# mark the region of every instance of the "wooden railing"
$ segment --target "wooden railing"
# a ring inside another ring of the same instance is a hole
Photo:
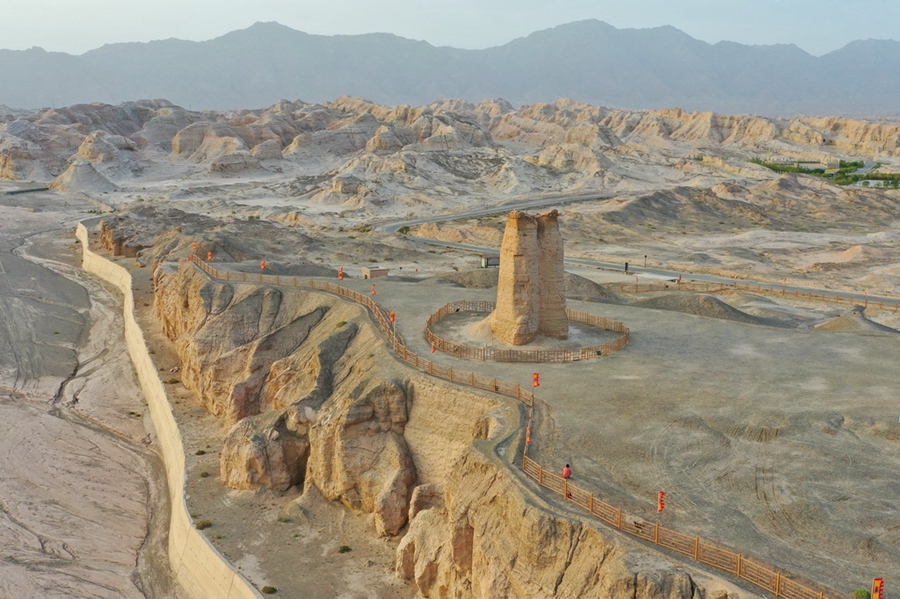
[[[621,509],[602,501],[592,493],[553,472],[548,472],[526,454],[523,458],[523,471],[530,477],[546,488],[570,502],[581,507],[605,523],[621,531],[688,557],[697,562],[732,574],[779,597],[790,599],[839,599],[844,596],[822,588],[814,588],[811,583],[797,581],[794,576],[772,565],[746,556],[736,551],[696,536],[686,535],[646,520],[625,513]]]
[[[841,599],[845,596],[823,587],[804,581],[782,569],[696,536],[686,535],[624,512],[620,509],[599,499],[595,495],[557,474],[546,469],[527,455],[529,446],[526,441],[522,465],[524,473],[545,488],[587,511],[602,522],[620,531],[687,557],[699,563],[736,576],[777,597],[788,599]],[[359,303],[370,310],[399,357],[420,371],[454,382],[515,398],[533,411],[536,405],[536,395],[517,384],[446,366],[421,357],[409,350],[401,336],[396,334],[389,317],[390,312],[378,304],[369,296],[332,283],[294,277],[241,272],[217,269],[199,260],[193,260],[197,266],[213,277],[230,281],[270,284],[305,288],[332,293]],[[472,302],[486,307],[491,302]]]
[[[620,337],[598,346],[559,350],[540,350],[502,349],[471,346],[446,340],[433,332],[432,327],[451,313],[464,312],[489,313],[495,309],[495,302],[483,301],[459,301],[449,303],[430,316],[426,322],[425,336],[435,349],[458,357],[485,361],[508,362],[531,362],[554,363],[577,361],[595,358],[608,355],[625,347],[629,340],[630,331],[623,323],[580,311],[565,309],[569,320],[620,333]]]
[[[892,302],[886,302],[866,297],[852,297],[848,294],[836,292],[832,294],[824,293],[817,293],[812,290],[792,290],[765,284],[736,281],[732,283],[701,282],[659,283],[619,283],[606,285],[608,288],[627,293],[647,293],[656,292],[679,291],[710,293],[720,293],[726,291],[746,291],[799,300],[816,301],[849,306],[860,305],[885,310],[900,311],[900,301]]]

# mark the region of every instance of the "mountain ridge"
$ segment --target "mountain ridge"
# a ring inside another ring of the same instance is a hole
[[[564,97],[595,104],[632,109],[653,109],[676,106],[692,110],[784,116],[808,115],[889,116],[900,114],[900,81],[885,75],[900,67],[900,42],[889,40],[859,40],[817,58],[793,44],[751,46],[727,41],[710,44],[669,26],[646,29],[619,29],[599,20],[584,20],[545,29],[484,50],[469,50],[433,45],[387,33],[329,36],[310,34],[273,22],[260,22],[206,41],[165,40],[108,44],[77,56],[34,48],[20,51],[0,50],[0,105],[31,108],[94,102],[116,103],[150,97],[165,97],[179,105],[207,109],[234,109],[267,106],[283,98],[320,102],[346,95],[365,97],[382,104],[424,104],[440,98],[464,98],[473,102],[500,96],[517,105],[547,102]]]

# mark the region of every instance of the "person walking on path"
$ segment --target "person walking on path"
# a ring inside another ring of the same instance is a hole
[[[566,499],[572,499],[572,495],[569,491],[568,486],[568,482],[572,472],[569,464],[566,464],[562,471],[562,475],[564,479],[564,491]]]

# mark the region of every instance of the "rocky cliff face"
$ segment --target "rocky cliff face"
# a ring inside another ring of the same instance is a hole
[[[203,406],[232,426],[222,456],[222,481],[235,488],[267,487],[283,490],[301,483],[315,484],[326,497],[375,514],[378,533],[395,535],[406,522],[408,500],[416,478],[415,467],[402,432],[409,416],[406,384],[379,370],[371,358],[361,364],[346,357],[364,353],[377,342],[370,326],[360,327],[361,308],[324,295],[214,281],[187,263],[178,270],[163,266],[156,271],[156,308],[166,335],[174,341],[183,362],[183,383],[197,393]]]
[[[663,559],[643,559],[638,567],[631,552],[636,550],[577,520],[561,518],[548,512],[524,497],[511,477],[490,458],[473,450],[457,462],[451,476],[441,483],[417,487],[411,501],[409,530],[397,548],[397,575],[412,582],[424,597],[447,598],[543,597],[617,599],[722,599],[739,596],[713,584],[702,590],[689,574]]]

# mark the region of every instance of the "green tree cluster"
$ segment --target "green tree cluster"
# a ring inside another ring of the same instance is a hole
[[[864,161],[839,161],[840,168],[835,172],[827,172],[823,169],[818,168],[812,169],[803,167],[801,163],[793,164],[786,164],[763,161],[759,159],[753,159],[752,162],[778,173],[796,173],[825,178],[838,185],[850,185],[863,182],[864,186],[869,186],[866,182],[872,180],[883,181],[883,187],[896,189],[900,187],[900,173],[854,173],[864,166]]]

